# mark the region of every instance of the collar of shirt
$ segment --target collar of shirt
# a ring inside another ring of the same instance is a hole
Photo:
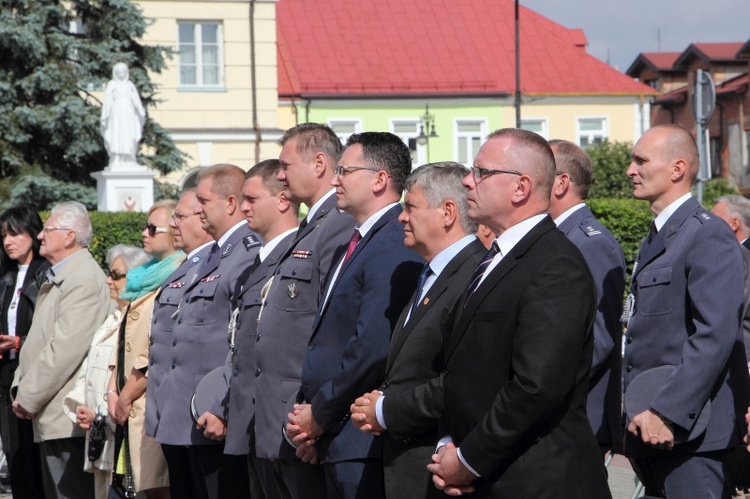
[[[275,237],[261,248],[259,251],[259,258],[262,263],[266,258],[284,238],[288,235],[297,231],[297,226],[292,228]]]
[[[53,276],[57,276],[74,255],[83,249],[79,249],[72,254],[67,257],[53,266],[51,267],[52,273]]]
[[[559,227],[562,223],[574,213],[585,206],[586,206],[584,202],[578,204],[573,206],[564,212],[555,219],[554,218],[554,223]]]
[[[433,258],[429,263],[430,268],[435,276],[439,276],[445,268],[453,259],[457,254],[477,238],[472,234],[464,237],[444,249]]]
[[[362,238],[364,238],[369,231],[385,213],[393,207],[400,203],[391,203],[378,211],[369,217],[362,225],[357,228],[359,231]]]
[[[209,241],[200,246],[189,253],[186,259],[186,260],[190,260],[199,252],[210,245],[214,245],[214,241]]]
[[[247,221],[244,219],[239,222],[232,227],[223,235],[221,237],[217,242],[219,248],[223,247],[223,246],[235,231],[242,227],[247,225]]]
[[[310,207],[307,214],[305,218],[308,223],[314,218],[314,216],[319,209],[322,204],[329,198],[335,194],[335,188],[332,188],[329,192],[322,197]]]
[[[663,210],[654,220],[657,232],[661,230],[671,216],[677,211],[679,207],[692,197],[692,195],[689,191],[688,193],[674,201]]]
[[[479,283],[480,285],[500,262],[504,256],[508,254],[520,240],[548,215],[545,213],[533,216],[513,226],[505,231],[495,240],[498,245],[500,252],[494,258],[485,271]]]

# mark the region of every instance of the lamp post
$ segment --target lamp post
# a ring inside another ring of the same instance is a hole
[[[429,144],[429,139],[438,137],[435,131],[435,116],[429,112],[429,107],[426,105],[424,114],[420,117],[421,121],[420,126],[420,132],[416,139],[417,144],[423,146],[427,146],[427,162],[430,163]]]

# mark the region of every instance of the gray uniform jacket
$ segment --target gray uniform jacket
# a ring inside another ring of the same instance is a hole
[[[256,341],[255,430],[256,456],[269,459],[294,457],[294,449],[285,442],[281,429],[287,413],[287,403],[294,399],[299,389],[302,370],[308,343],[323,291],[323,287],[333,263],[334,253],[350,239],[355,223],[353,217],[336,209],[336,196],[331,196],[324,202],[304,229],[300,229],[287,251],[280,259],[268,297],[268,301],[258,325]]]
[[[747,431],[742,424],[748,397],[748,375],[740,322],[743,308],[743,266],[739,245],[725,221],[707,212],[693,197],[678,208],[649,244],[644,243],[632,279],[631,290],[635,297],[635,307],[626,332],[626,344],[623,362],[623,380],[625,391],[633,378],[651,368],[667,365],[678,366],[670,378],[651,400],[650,407],[673,422],[677,431],[692,429],[705,402],[711,400],[710,418],[704,435],[689,442],[675,446],[671,454],[682,454],[726,449],[739,444],[741,435]],[[630,457],[664,456],[664,452],[648,448],[638,438],[626,433],[624,454]]]
[[[206,445],[221,443],[204,438],[202,430],[197,430],[190,411],[190,401],[197,385],[206,373],[224,364],[228,352],[227,329],[230,317],[231,296],[236,287],[237,279],[248,266],[252,265],[261,245],[261,239],[245,225],[234,231],[219,250],[220,254],[212,259],[210,255],[202,262],[194,282],[186,284],[182,304],[178,310],[172,336],[169,365],[156,392],[156,408],[159,420],[155,438],[159,443],[173,445]]]
[[[608,448],[621,449],[622,432],[621,427],[621,352],[622,330],[620,321],[625,283],[626,264],[622,250],[612,233],[598,222],[588,207],[584,206],[573,213],[565,220],[558,227],[581,252],[593,277],[597,294],[597,308],[594,323],[594,348],[587,405],[587,415],[599,444]]]
[[[146,395],[145,424],[145,433],[151,437],[155,437],[158,420],[156,401],[156,392],[165,374],[171,367],[172,331],[176,322],[176,312],[181,304],[182,298],[187,285],[197,280],[197,273],[200,269],[200,263],[208,257],[212,245],[207,245],[191,258],[184,260],[176,270],[162,284],[156,297],[152,317],[152,321],[149,339],[149,357],[148,380]]]
[[[240,310],[236,321],[235,352],[228,357],[229,367],[228,377],[229,386],[227,431],[224,450],[225,454],[242,455],[249,454],[252,448],[254,454],[255,376],[256,372],[255,345],[259,339],[257,333],[258,317],[262,302],[261,291],[272,275],[280,258],[286,251],[295,235],[291,233],[282,239],[260,264],[253,269],[245,282],[239,282],[240,286],[233,299],[233,307]]]

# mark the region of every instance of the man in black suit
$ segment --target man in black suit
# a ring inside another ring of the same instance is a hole
[[[469,216],[500,234],[474,274],[466,293],[464,307],[444,344],[445,366],[442,376],[445,401],[444,423],[445,435],[429,469],[437,487],[451,493],[475,489],[478,497],[568,497],[609,498],[610,494],[600,453],[587,419],[585,407],[593,349],[592,326],[596,304],[595,289],[587,265],[579,250],[560,232],[546,212],[555,175],[555,160],[547,142],[532,132],[516,129],[502,129],[491,134],[478,152],[471,172],[463,181],[468,190]]]
[[[424,261],[415,252],[403,246],[404,230],[398,219],[402,209],[399,203],[406,179],[411,170],[411,156],[408,148],[396,135],[380,132],[366,132],[350,136],[332,182],[335,187],[338,207],[353,216],[357,223],[349,244],[339,254],[331,271],[311,333],[302,373],[302,386],[298,400],[306,403],[295,405],[286,434],[303,449],[315,444],[324,466],[328,498],[381,498],[383,493],[380,447],[370,435],[364,434],[349,424],[349,406],[356,397],[377,387],[384,373],[391,333],[401,312],[413,293]]]
[[[592,162],[584,150],[569,141],[554,140],[549,142],[555,157],[556,175],[550,199],[549,213],[558,227],[580,250],[591,272],[597,292],[597,307],[594,324],[594,349],[587,404],[587,414],[598,443],[603,454],[611,450],[622,452],[621,397],[621,365],[622,327],[620,321],[624,293],[626,265],[622,250],[612,233],[597,220],[585,203],[593,179]]]
[[[457,313],[463,305],[462,295],[487,248],[472,234],[477,230],[476,223],[468,218],[467,190],[460,184],[468,170],[458,163],[430,163],[418,169],[407,179],[404,209],[400,217],[405,229],[404,245],[413,248],[427,263],[421,273],[417,291],[402,312],[392,336],[385,376],[379,388],[358,398],[351,408],[353,424],[364,432],[382,433],[384,474],[386,497],[390,499],[430,497],[434,499],[445,496],[432,485],[430,475],[425,466],[434,452],[439,418],[442,414],[443,401],[439,377],[443,368],[442,351],[444,334],[451,329]]]

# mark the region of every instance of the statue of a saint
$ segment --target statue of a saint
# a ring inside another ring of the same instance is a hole
[[[110,158],[110,165],[118,163],[129,163],[136,164],[136,156],[146,116],[139,94],[135,86],[129,79],[129,73],[127,65],[123,63],[118,63],[113,66],[112,78],[107,85],[101,115],[101,130],[105,145]]]

